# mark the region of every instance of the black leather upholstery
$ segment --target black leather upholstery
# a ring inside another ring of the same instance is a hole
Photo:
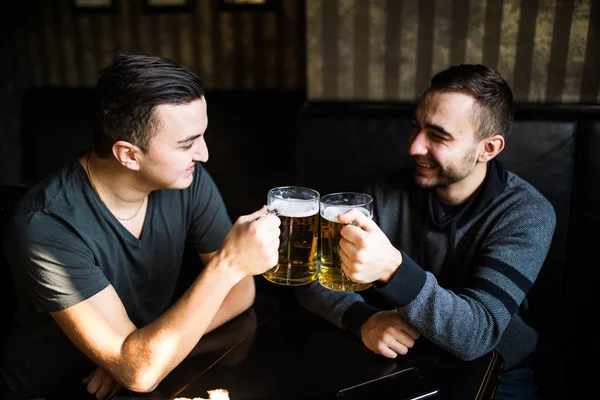
[[[229,92],[214,91],[206,93],[207,109],[209,124],[205,135],[210,157],[205,166],[215,180],[225,200],[232,219],[260,208],[265,203],[268,189],[275,186],[289,184],[289,180],[294,176],[294,155],[295,119],[305,99],[303,91],[241,91]],[[23,183],[32,184],[44,178],[84,150],[90,149],[93,144],[93,122],[94,88],[33,87],[26,92],[23,100],[21,137],[22,145],[21,174]]]
[[[564,267],[565,297],[568,306],[561,315],[556,316],[562,325],[560,329],[568,339],[565,344],[568,355],[566,369],[569,383],[570,398],[587,398],[589,394],[589,383],[597,381],[598,368],[596,362],[600,357],[600,341],[595,327],[600,303],[598,292],[598,285],[600,281],[600,271],[598,259],[600,238],[600,120],[593,119],[582,121],[577,164],[576,189],[574,193],[574,203],[571,228],[568,241],[569,251]]]
[[[405,104],[391,105],[369,105],[354,103],[313,103],[304,108],[299,116],[298,127],[296,171],[298,183],[315,189],[323,194],[343,190],[359,190],[381,174],[414,163],[407,151],[414,106]],[[541,304],[551,301],[561,301],[563,289],[562,274],[566,256],[575,170],[576,136],[579,125],[576,115],[572,112],[558,113],[535,109],[519,109],[517,113],[512,132],[508,138],[506,148],[498,157],[506,167],[530,182],[548,198],[555,208],[557,216],[557,227],[551,250],[538,282],[531,294],[531,306],[535,308],[538,286],[544,286]]]
[[[26,92],[23,101],[21,123],[21,183],[33,184],[63,166],[66,162],[75,157],[83,150],[91,148],[93,143],[93,112],[94,98],[92,89],[80,88],[35,87]]]
[[[4,323],[2,329],[0,329],[0,352],[3,347],[5,339],[8,333],[10,325],[12,322],[14,308],[16,307],[16,298],[14,290],[13,278],[11,270],[3,250],[2,242],[0,240],[0,301],[2,313],[0,317]],[[5,234],[11,234],[7,230],[6,225],[14,206],[25,193],[28,189],[28,185],[0,185],[0,238]]]
[[[573,334],[573,326],[581,327],[588,343],[597,351],[600,346],[598,340],[591,337],[592,331],[587,319],[596,311],[593,285],[598,281],[598,269],[591,266],[593,248],[600,243],[598,228],[600,216],[600,107],[537,105],[519,105],[516,111],[514,127],[508,138],[506,148],[498,157],[506,167],[533,184],[554,206],[557,217],[557,225],[551,248],[538,278],[528,296],[529,306],[526,318],[542,332],[542,353],[540,379],[546,382],[542,391],[543,398],[559,398],[566,390],[565,376],[574,370],[567,365],[577,362],[585,348]],[[298,184],[314,188],[323,194],[345,190],[359,190],[383,173],[413,163],[407,152],[414,106],[410,104],[337,103],[317,102],[305,106],[299,116],[298,125],[296,171]],[[583,233],[591,228],[592,234]]]

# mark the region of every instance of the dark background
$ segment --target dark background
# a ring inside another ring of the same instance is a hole
[[[220,188],[232,219],[261,207],[270,187],[303,183],[323,191],[350,187],[403,162],[406,129],[410,128],[410,111],[432,74],[453,63],[480,62],[497,69],[511,83],[525,123],[518,128],[516,143],[503,157],[548,196],[560,212],[558,232],[540,283],[533,290],[540,325],[554,334],[548,351],[560,353],[547,366],[547,393],[566,382],[572,394],[591,383],[600,344],[591,326],[599,303],[594,289],[599,277],[594,249],[599,244],[600,202],[600,134],[598,105],[600,98],[600,0],[284,0],[271,2],[273,7],[222,9],[218,0],[190,0],[182,10],[148,9],[144,0],[114,0],[114,7],[104,10],[75,9],[73,0],[27,0],[4,2],[0,7],[0,185],[11,185],[36,182],[91,145],[91,103],[98,70],[111,62],[111,51],[116,48],[168,57],[197,71],[205,79],[209,121],[206,138],[211,158],[206,166]],[[289,288],[271,286],[258,277],[258,288],[289,300]]]

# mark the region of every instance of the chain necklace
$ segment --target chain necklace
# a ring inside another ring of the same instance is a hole
[[[90,161],[91,152],[90,152],[87,157],[86,162],[86,171],[88,175],[91,184],[98,195],[102,202],[106,205],[106,203],[102,198],[95,184],[91,173],[89,161]],[[142,201],[133,216],[126,218],[122,218],[118,216],[113,213],[114,216],[120,221],[128,221],[133,219],[138,215],[144,204],[146,200],[147,196],[142,200]]]

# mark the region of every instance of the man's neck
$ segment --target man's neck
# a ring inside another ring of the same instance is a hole
[[[487,173],[487,163],[478,163],[472,173],[466,178],[447,187],[436,189],[436,197],[442,202],[451,205],[459,205],[465,203],[477,190],[483,182]]]
[[[130,170],[119,163],[112,157],[104,158],[99,158],[93,152],[83,157],[82,163],[94,188],[109,209],[128,209],[132,207],[137,207],[147,196],[149,191],[142,189],[142,185],[137,182],[135,178],[135,171]]]

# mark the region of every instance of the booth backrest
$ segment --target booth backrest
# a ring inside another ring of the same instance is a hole
[[[408,152],[408,138],[412,129],[414,105],[404,104],[310,103],[300,112],[298,123],[296,170],[298,183],[316,189],[322,194],[338,191],[359,190],[383,174],[414,163]],[[532,309],[539,307],[539,312],[530,312],[531,318],[540,318],[540,323],[548,321],[539,314],[548,311],[547,303],[560,304],[563,294],[563,273],[567,249],[567,237],[570,223],[577,148],[576,136],[581,125],[578,114],[570,110],[559,112],[530,107],[517,109],[513,130],[506,141],[506,146],[499,156],[505,167],[528,181],[544,194],[554,206],[557,216],[557,227],[549,255],[537,281],[529,296]]]
[[[225,200],[230,216],[235,220],[238,216],[252,212],[265,204],[267,192],[271,187],[289,184],[294,175],[294,161],[293,154],[296,118],[305,100],[304,91],[211,91],[206,93],[207,109],[209,123],[205,135],[210,157],[205,166],[215,180]],[[46,177],[83,151],[92,148],[93,141],[94,88],[33,87],[26,91],[23,101],[21,133],[22,150],[21,167],[21,183],[33,184]]]
[[[32,184],[42,179],[63,166],[83,150],[92,148],[93,142],[93,131],[94,93],[92,89],[84,88],[38,87],[27,90],[22,101],[21,128],[21,183]]]
[[[537,280],[528,295],[529,309],[525,317],[542,332],[549,332],[560,341],[556,346],[567,345],[570,360],[578,360],[582,352],[581,344],[571,329],[576,325],[578,334],[591,335],[588,312],[593,313],[599,301],[595,299],[593,287],[599,278],[598,268],[592,267],[589,260],[595,260],[593,250],[600,242],[597,226],[600,221],[600,188],[600,106],[587,106],[520,105],[516,107],[515,123],[504,150],[498,157],[506,167],[532,184],[552,203],[556,212],[557,224],[550,250]],[[414,108],[413,104],[380,104],[315,102],[306,105],[298,116],[296,167],[298,184],[316,189],[322,194],[340,191],[362,190],[365,186],[387,172],[415,163],[408,154],[408,138],[411,131]],[[600,348],[599,341],[589,336],[589,343],[593,343],[596,351]]]
[[[4,247],[1,239],[6,235],[12,234],[6,230],[7,224],[14,207],[29,188],[27,185],[0,185],[0,317],[4,322],[2,328],[0,328],[0,349],[2,349],[7,335],[12,324],[13,314],[17,302],[14,290],[13,275],[4,252]]]

